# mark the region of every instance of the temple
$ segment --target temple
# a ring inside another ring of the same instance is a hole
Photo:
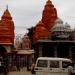
[[[69,24],[68,23],[64,23],[63,20],[58,17],[56,8],[54,6],[50,0],[47,1],[42,14],[42,18],[41,21],[38,22],[34,28],[31,28],[32,33],[30,32],[27,34],[29,35],[32,42],[32,47],[33,47],[35,51],[35,56],[34,54],[35,60],[35,62],[37,58],[41,56],[44,57],[57,57],[64,58],[68,58],[72,59],[73,63],[75,63],[75,30],[73,30],[71,29]]]
[[[13,23],[11,15],[8,9],[7,7],[3,14],[0,21],[0,45],[5,48],[6,52],[10,52],[11,51],[13,46],[14,46],[14,21]],[[0,48],[1,48],[1,47],[0,46]]]
[[[18,37],[17,39],[14,39],[15,35],[14,30],[14,23],[12,19],[11,15],[8,9],[8,6],[7,8],[4,12],[1,18],[0,23],[0,56],[5,64],[7,65],[7,69],[10,71],[12,71],[14,69],[13,66],[13,65],[17,66],[18,64],[20,68],[27,67],[27,69],[28,71],[32,61],[32,57],[34,57],[33,54],[34,54],[34,50],[31,49],[31,45],[29,37],[26,35],[25,34],[21,41],[21,43],[18,42]],[[15,40],[15,42],[13,41]],[[16,44],[14,43],[16,42]]]

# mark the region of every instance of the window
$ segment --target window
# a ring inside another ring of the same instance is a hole
[[[59,61],[50,61],[50,68],[59,68]]]
[[[37,66],[38,67],[47,67],[48,61],[46,60],[39,60]]]
[[[69,62],[63,61],[62,64],[62,68],[67,68],[69,63],[71,62]]]

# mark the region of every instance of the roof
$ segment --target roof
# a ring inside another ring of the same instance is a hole
[[[63,35],[58,35],[55,37],[64,38],[68,38],[69,36],[70,35],[65,35],[61,34]]]
[[[0,43],[2,45],[14,45],[11,43]]]
[[[71,59],[66,58],[62,58],[54,57],[40,57],[36,60],[40,59],[39,60],[43,59],[41,60],[57,60],[66,61],[70,61],[71,63]]]
[[[17,54],[26,55],[33,54],[34,52],[34,50],[18,50]]]
[[[36,42],[70,42],[75,43],[74,39],[73,41],[63,40],[55,40],[57,41],[53,40],[55,41],[51,40],[39,40]]]

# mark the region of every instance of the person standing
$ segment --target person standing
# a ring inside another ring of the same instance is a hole
[[[72,75],[73,73],[73,67],[71,62],[68,66],[68,69],[69,75]]]

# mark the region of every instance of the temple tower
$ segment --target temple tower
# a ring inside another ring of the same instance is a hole
[[[57,11],[55,7],[54,9],[54,6],[50,0],[48,0],[46,3],[46,4],[43,11],[42,17],[42,21],[45,25],[46,28],[50,31],[52,27],[53,26],[55,21],[57,18]]]
[[[49,36],[51,32],[51,28],[53,27],[55,22],[57,18],[57,11],[55,7],[54,9],[54,6],[50,0],[47,1],[42,14],[42,18],[40,22],[38,22],[38,25],[37,23],[34,31],[33,40],[35,42],[40,39],[48,39],[48,35]]]
[[[11,15],[8,9],[7,7],[3,14],[0,21],[0,44],[4,46],[6,49],[7,51],[8,49],[8,53],[11,49],[11,46],[15,45],[14,44],[14,21],[13,23]]]

